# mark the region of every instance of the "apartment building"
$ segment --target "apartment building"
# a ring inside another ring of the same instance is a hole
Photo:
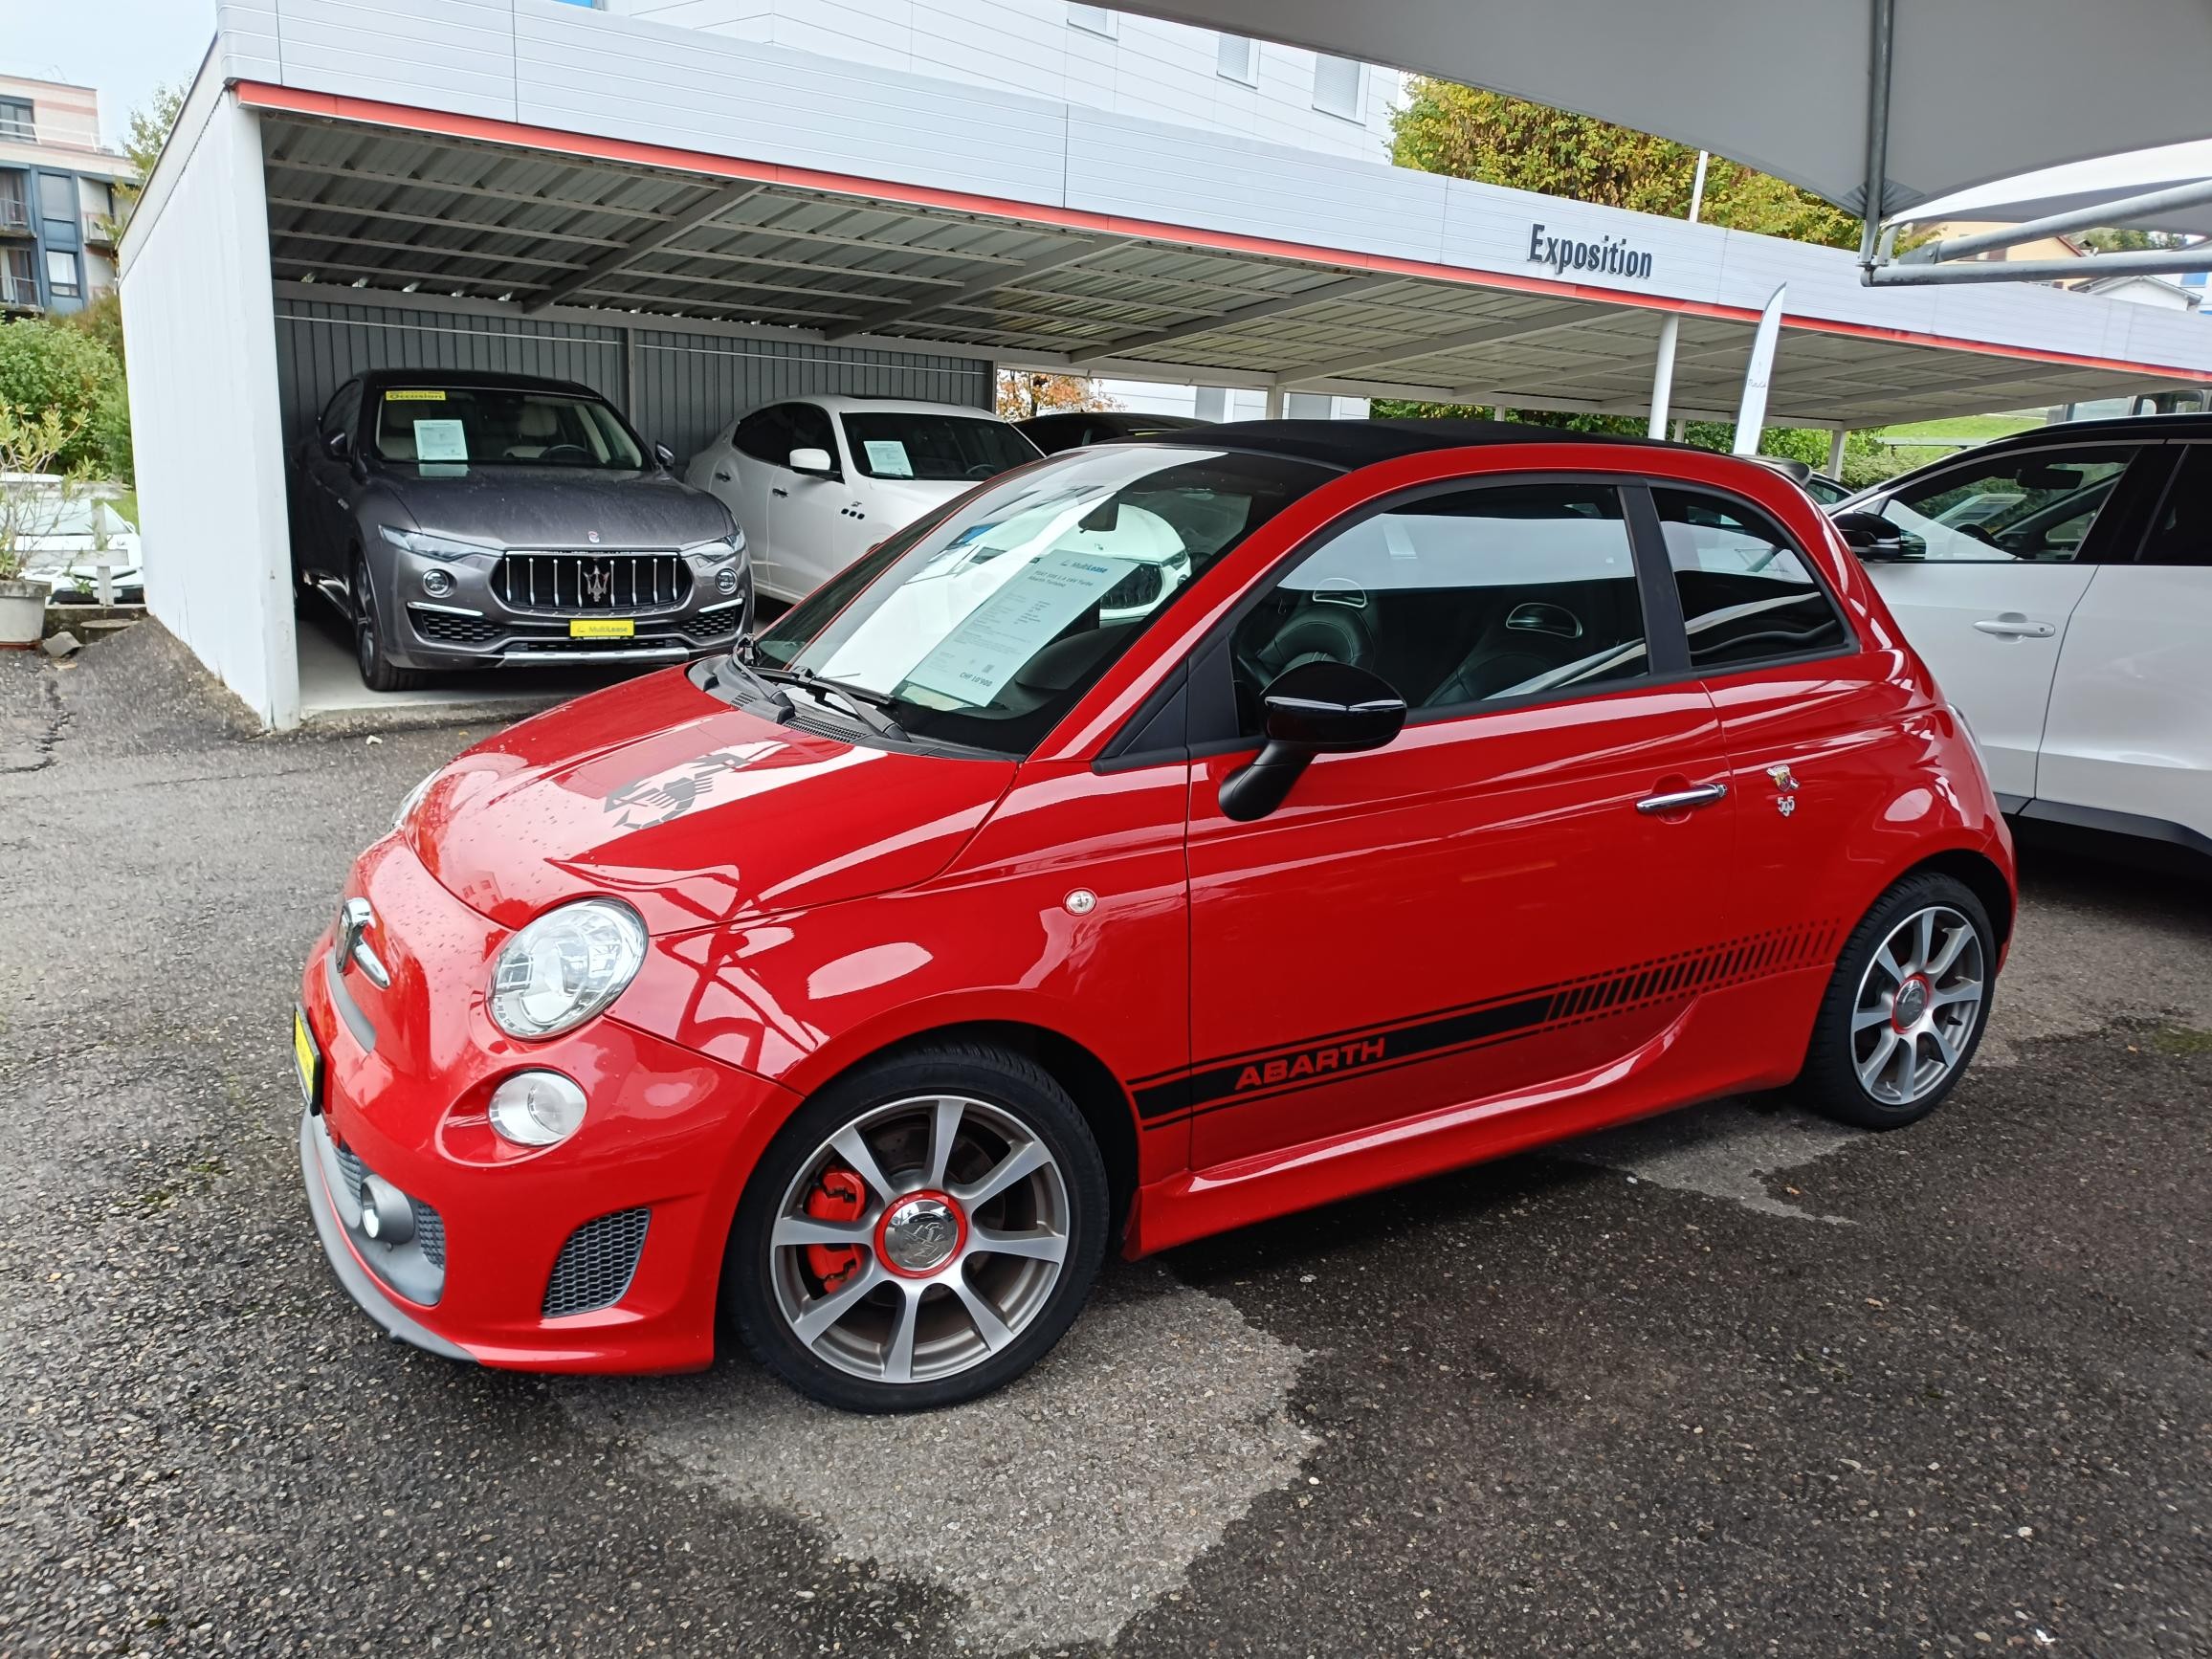
[[[101,144],[98,94],[91,88],[0,74],[0,315],[76,310],[115,284],[115,185],[134,182],[135,174],[125,158]]]

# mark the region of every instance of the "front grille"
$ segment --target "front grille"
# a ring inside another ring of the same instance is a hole
[[[607,1307],[619,1301],[628,1289],[639,1260],[649,1223],[650,1209],[639,1207],[604,1215],[580,1227],[566,1241],[555,1264],[545,1293],[542,1311],[545,1317],[563,1316]]]
[[[425,640],[440,644],[459,646],[488,645],[501,638],[509,630],[502,625],[485,618],[464,616],[409,607],[409,619],[416,633]]]
[[[346,1146],[341,1144],[336,1147],[336,1155],[349,1190],[357,1195],[367,1173],[366,1167],[361,1159]]]
[[[1161,566],[1155,564],[1140,564],[1130,571],[1098,599],[1099,608],[1107,609],[1124,609],[1152,603],[1160,597],[1164,584],[1164,574]]]
[[[679,607],[690,597],[691,578],[687,563],[675,554],[545,552],[505,554],[491,578],[495,591],[511,609],[569,614],[626,614]]]
[[[729,609],[693,616],[678,624],[678,630],[690,640],[703,644],[724,642],[741,626],[742,607],[734,607]]]

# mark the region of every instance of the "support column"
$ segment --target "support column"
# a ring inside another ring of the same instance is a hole
[[[1847,445],[1847,430],[1839,425],[1832,432],[1825,472],[1832,478],[1841,479]]]
[[[1666,435],[1679,329],[1679,315],[1670,312],[1663,319],[1658,343],[1648,431],[1648,437],[1658,439]]]
[[[1269,385],[1265,391],[1264,418],[1271,420],[1283,418],[1285,393],[1283,387],[1278,383]]]

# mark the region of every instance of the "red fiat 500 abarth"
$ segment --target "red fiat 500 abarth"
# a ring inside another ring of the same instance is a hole
[[[1078,451],[994,480],[839,575],[737,656],[649,676],[522,722],[427,779],[359,864],[303,977],[295,1048],[308,1095],[300,1155],[321,1242],[353,1296],[394,1335],[453,1358],[549,1370],[662,1370],[707,1364],[719,1321],[799,1389],[853,1409],[930,1406],[987,1391],[1037,1360],[1074,1318],[1109,1247],[1136,1253],[1703,1098],[1783,1085],[1854,1124],[1903,1125],[1942,1100],[1975,1053],[2014,914],[2010,846],[1968,735],[1820,512],[1766,468],[1677,448],[1479,425],[1285,422],[1212,428]]]

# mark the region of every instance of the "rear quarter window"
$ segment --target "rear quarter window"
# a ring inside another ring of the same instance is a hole
[[[1652,492],[1684,619],[1692,668],[1707,672],[1726,671],[1774,661],[1844,652],[1853,644],[1840,612],[1794,539],[1769,517],[1747,504],[1708,493],[1654,486]]]

